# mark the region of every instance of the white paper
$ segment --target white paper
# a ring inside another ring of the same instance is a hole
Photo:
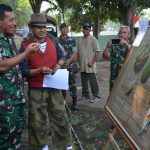
[[[140,26],[139,31],[134,41],[132,46],[137,47],[139,47],[142,41],[147,30],[149,21],[146,19],[144,19],[140,21]]]
[[[43,87],[48,87],[57,89],[68,90],[69,86],[68,83],[69,75],[69,71],[68,73],[67,69],[58,69],[55,73],[54,75],[45,75],[44,78],[43,83]]]

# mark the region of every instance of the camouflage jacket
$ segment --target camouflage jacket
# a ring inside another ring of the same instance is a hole
[[[74,51],[76,50],[76,43],[74,39],[68,36],[65,38],[61,38],[61,36],[57,38],[56,42],[60,44],[61,44],[61,45],[64,49],[67,54],[66,53],[66,58],[69,58],[70,56],[73,52]]]
[[[110,84],[112,84],[112,86],[113,86],[118,75],[119,71],[121,68],[121,67],[125,60],[127,56],[128,52],[128,48],[126,46],[118,45],[113,45],[110,49],[110,60],[111,64],[110,69],[111,73],[110,78]]]
[[[15,105],[26,102],[23,96],[22,79],[21,72],[19,68],[19,65],[17,65],[4,72],[0,72],[0,107]],[[17,52],[16,47],[12,38],[8,37],[4,37],[1,33],[0,35],[0,59],[4,59],[2,60],[8,59],[17,55]]]

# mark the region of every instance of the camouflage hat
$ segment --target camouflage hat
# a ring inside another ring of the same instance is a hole
[[[65,27],[67,27],[69,26],[65,23],[61,23],[63,24],[60,24],[59,28],[60,30]]]

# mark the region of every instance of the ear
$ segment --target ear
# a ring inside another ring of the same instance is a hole
[[[128,36],[129,39],[131,37],[131,33],[129,31]]]

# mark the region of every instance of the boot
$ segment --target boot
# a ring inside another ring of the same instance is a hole
[[[72,109],[73,111],[77,111],[78,109],[77,101],[77,97],[72,97],[72,101],[73,99],[72,104]]]
[[[62,90],[62,94],[65,101],[66,98],[66,90]]]

